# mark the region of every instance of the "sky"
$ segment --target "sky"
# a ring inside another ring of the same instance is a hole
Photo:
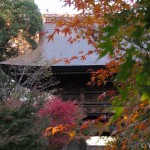
[[[66,13],[71,14],[75,14],[78,12],[76,11],[71,7],[67,7],[69,6],[66,7],[63,7],[62,9],[62,7],[64,3],[59,1],[60,0],[34,0],[35,2],[38,6],[42,14],[43,13],[47,13],[46,10],[48,9],[49,14],[66,14]]]

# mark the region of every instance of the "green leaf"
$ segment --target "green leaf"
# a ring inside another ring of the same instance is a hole
[[[108,40],[104,41],[104,43],[101,43],[99,46],[100,49],[101,47],[102,51],[100,54],[100,58],[104,56],[108,53],[113,54],[113,48],[112,41],[110,39],[106,39]]]
[[[125,100],[128,95],[128,93],[130,89],[129,85],[128,87],[125,87],[124,89],[117,87],[119,88],[117,88],[122,99],[123,100]]]
[[[141,100],[144,101],[145,100],[149,100],[150,103],[150,97],[146,92],[144,93],[143,94]]]
[[[110,122],[114,122],[118,117],[120,117],[124,109],[124,107],[117,107],[114,109],[115,113],[115,114],[112,118]]]
[[[105,39],[109,38],[117,33],[119,29],[122,24],[122,20],[118,18],[115,18],[113,21],[112,26],[108,26],[104,28],[103,27],[104,32],[108,33],[107,34],[103,39]]]
[[[136,48],[132,47],[131,48],[127,50],[125,56],[125,61],[126,59],[125,63],[122,64],[120,68],[120,72],[117,74],[117,79],[122,80],[120,81],[125,81],[129,76],[130,78],[130,76],[132,73],[132,68],[135,63],[136,63],[133,57],[134,55],[135,49]]]
[[[132,33],[132,37],[133,36],[136,38],[140,38],[142,34],[144,29],[140,26],[136,26],[136,30]]]

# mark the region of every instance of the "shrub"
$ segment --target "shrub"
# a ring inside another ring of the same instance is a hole
[[[83,117],[83,112],[81,108],[77,104],[76,106],[77,101],[72,101],[74,102],[67,100],[69,101],[62,101],[61,98],[56,97],[52,97],[54,98],[48,100],[44,107],[44,108],[39,111],[39,115],[42,117],[49,117],[49,118],[51,121],[51,126],[56,126],[62,124],[64,125],[69,124],[69,125],[71,124],[75,124],[77,121],[82,119]]]
[[[76,136],[77,132],[76,132],[84,116],[84,112],[82,108],[77,105],[77,101],[69,101],[71,100],[66,101],[62,101],[62,99],[58,97],[53,97],[49,99],[48,99],[47,103],[44,106],[39,112],[39,116],[43,118],[48,118],[50,119],[50,123],[48,128],[46,130],[47,133],[45,134],[48,138],[49,142],[49,147],[51,147],[51,149],[57,150],[62,147],[66,145]]]
[[[34,104],[35,102],[31,100],[22,101],[11,99],[7,100],[5,100],[2,104],[1,102],[0,111],[0,149],[3,150],[42,150],[46,149],[46,141],[42,136],[42,132],[46,125],[46,122],[43,122],[42,118],[38,118],[37,112],[41,106],[37,104],[36,107]]]

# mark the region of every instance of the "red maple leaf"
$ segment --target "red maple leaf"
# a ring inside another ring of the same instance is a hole
[[[68,34],[70,35],[72,33],[70,29],[68,28],[64,28],[62,31],[63,34],[64,32],[65,36]]]
[[[71,45],[73,42],[73,40],[71,36],[67,41],[70,42]]]
[[[60,30],[58,28],[54,29],[56,34],[57,32],[59,35]]]
[[[47,37],[48,39],[48,43],[50,40],[54,41],[54,34],[52,34]]]

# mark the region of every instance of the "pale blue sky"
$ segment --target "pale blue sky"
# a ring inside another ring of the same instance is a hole
[[[70,7],[67,7],[69,6],[62,8],[62,7],[64,3],[59,1],[60,0],[34,0],[35,2],[38,6],[42,13],[46,13],[45,9],[46,10],[47,9],[49,10],[49,14],[66,14],[64,13],[74,14],[78,12],[72,9],[74,8]]]

